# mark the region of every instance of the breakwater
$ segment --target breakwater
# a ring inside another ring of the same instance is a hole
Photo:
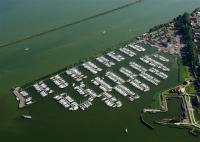
[[[88,21],[101,16],[106,15],[119,10],[126,8],[130,6],[132,6],[145,0],[137,0],[132,2],[131,2],[127,4],[123,5],[113,9],[109,10],[96,14],[92,16],[86,17],[82,19],[69,23],[50,29],[49,30],[38,33],[24,37],[20,39],[15,40],[4,44],[0,44],[0,48],[6,47],[12,45],[28,40],[38,37],[48,34],[52,32],[60,30],[74,25],[79,24],[83,22]]]
[[[154,128],[152,125],[145,121],[143,117],[143,113],[141,113],[140,116],[140,120],[142,123],[143,124],[149,128],[149,129],[153,130]]]

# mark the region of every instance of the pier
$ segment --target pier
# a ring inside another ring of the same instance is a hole
[[[157,109],[143,109],[143,112],[149,112],[154,113],[161,112],[161,110]]]
[[[15,87],[17,88],[14,88],[13,92],[19,102],[19,103],[18,107],[21,108],[25,107],[25,104],[26,100],[25,99],[20,92],[21,88],[19,87]]]
[[[48,75],[30,83],[21,87],[17,94],[22,96],[24,98],[18,99],[21,103],[20,108],[26,105],[26,106],[32,104],[35,98],[32,99],[34,93],[39,95],[44,98],[47,96],[52,97],[62,106],[70,111],[85,110],[93,105],[93,100],[100,98],[108,107],[113,108],[117,108],[122,106],[122,102],[118,98],[114,96],[114,93],[121,96],[126,97],[129,101],[133,102],[141,97],[139,92],[147,92],[151,90],[149,84],[152,83],[155,85],[159,85],[160,82],[168,77],[166,73],[162,72],[158,69],[150,67],[143,67],[143,62],[135,62],[139,59],[145,55],[141,55],[131,58],[136,54],[141,51],[146,52],[145,56],[151,56],[146,51],[146,47],[141,44],[137,42],[131,43],[133,44],[136,49],[138,49],[137,53],[133,51],[135,49],[127,48],[122,48],[110,50],[99,56],[82,62],[61,70],[55,73]],[[82,97],[80,101],[76,100],[72,95],[74,94],[80,95]],[[153,76],[156,75],[163,79],[160,81]],[[147,74],[152,71],[155,74],[153,75]],[[147,83],[143,81],[145,80],[149,81]],[[139,91],[137,94],[135,90]],[[157,62],[156,60],[153,62]]]

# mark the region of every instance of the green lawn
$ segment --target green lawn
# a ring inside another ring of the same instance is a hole
[[[182,69],[183,73],[183,77],[186,79],[184,80],[191,80],[192,78],[189,71],[189,67],[187,66],[183,66],[183,71]]]
[[[177,60],[177,64],[179,65],[180,76],[184,78],[186,80],[190,80],[191,79],[190,70],[189,72],[189,67],[184,65],[183,64],[182,60],[180,58]]]
[[[154,95],[152,100],[151,107],[152,108],[161,108],[161,98],[160,97],[161,93],[158,93]]]
[[[168,90],[165,91],[154,95],[152,100],[151,107],[152,108],[159,108],[157,109],[161,108],[159,109],[163,108],[160,106],[162,105],[161,102],[161,95],[162,95],[166,96],[171,95]]]
[[[194,85],[193,84],[191,85],[186,87],[186,92],[189,94],[196,94],[197,92]]]

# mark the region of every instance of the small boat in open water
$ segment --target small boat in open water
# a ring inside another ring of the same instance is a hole
[[[22,115],[22,118],[28,119],[32,119],[32,116],[28,115]]]
[[[23,49],[26,51],[27,51],[30,49],[28,48]]]
[[[106,34],[107,32],[108,31],[104,30],[103,29],[102,34]]]
[[[126,127],[125,132],[126,133],[128,133],[128,129]]]

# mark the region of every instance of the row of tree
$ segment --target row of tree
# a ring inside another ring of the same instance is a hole
[[[190,66],[193,71],[197,76],[198,81],[200,82],[200,66],[198,67],[198,55],[196,45],[194,41],[193,34],[193,29],[191,25],[190,16],[188,13],[183,13],[185,14],[181,15],[174,19],[175,24],[176,28],[179,28],[180,32],[182,32],[183,35],[185,35],[185,40],[187,45],[185,49],[186,49],[187,53],[186,57],[184,58],[183,59],[183,63],[186,65]],[[198,68],[196,68],[197,66]]]
[[[150,29],[149,32],[153,32],[165,27],[165,28],[169,25],[167,24],[159,24],[161,25],[157,25]],[[164,30],[165,32],[165,29]]]
[[[193,37],[193,32],[190,20],[190,15],[187,13],[182,14],[184,15],[180,15],[176,18],[174,20],[176,28],[178,28],[183,35],[185,35],[185,41],[187,45],[186,48],[187,53],[185,63],[186,64],[190,66],[195,68],[196,64],[197,64],[198,58],[197,52],[196,45],[194,42]]]

